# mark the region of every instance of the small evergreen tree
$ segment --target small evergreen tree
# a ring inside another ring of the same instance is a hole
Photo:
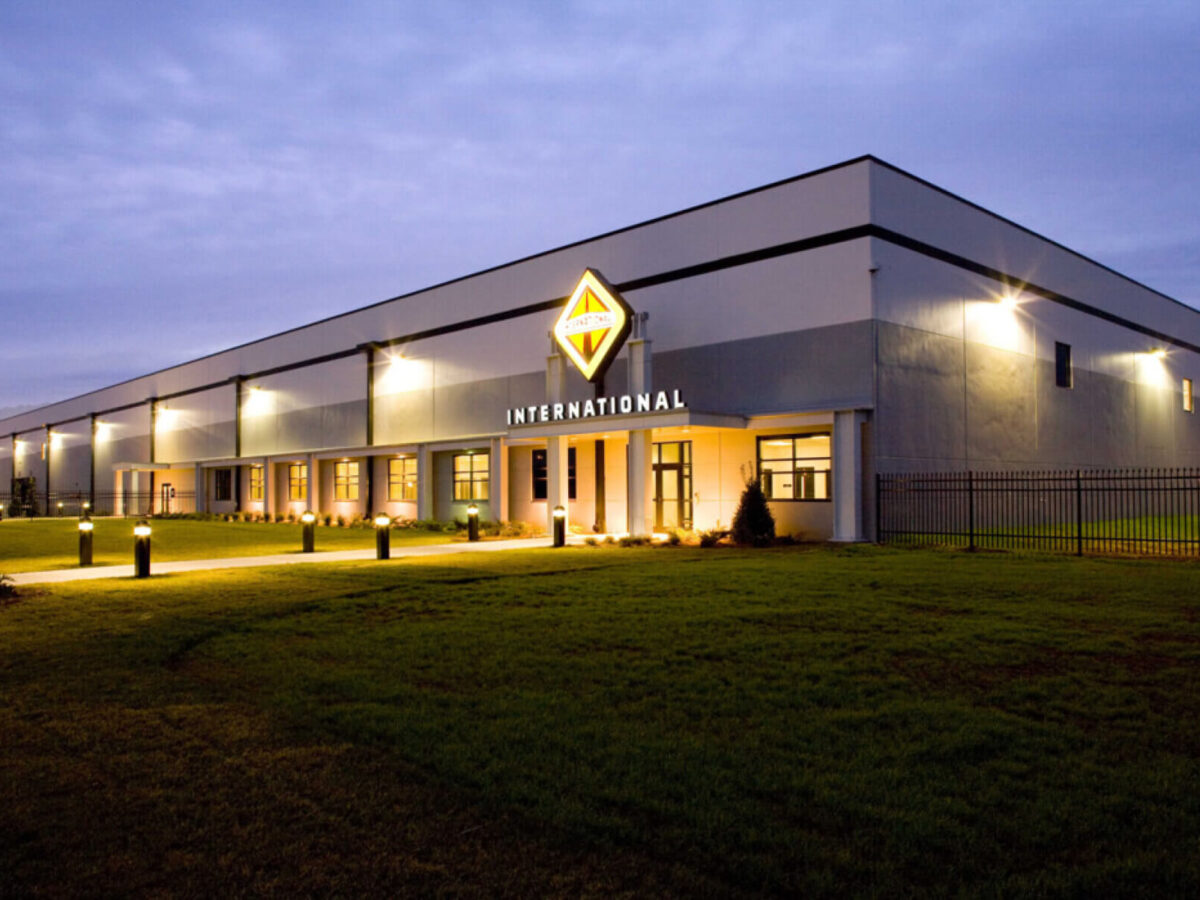
[[[767,546],[775,539],[775,523],[762,488],[761,479],[757,473],[745,478],[746,484],[732,523],[731,536],[734,542],[740,545]]]

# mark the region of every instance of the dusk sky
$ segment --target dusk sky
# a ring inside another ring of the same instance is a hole
[[[11,0],[0,7],[0,414],[70,396],[434,283],[869,152],[1196,307],[1200,301],[1200,3],[718,2],[453,3],[31,3]]]

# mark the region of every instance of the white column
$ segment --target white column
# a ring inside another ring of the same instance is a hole
[[[263,513],[274,513],[275,509],[275,479],[272,465],[269,459],[263,458],[260,462],[262,470]]]
[[[865,413],[853,410],[835,411],[832,441],[832,492],[834,527],[833,542],[852,542],[865,540],[862,506],[862,445],[861,436]]]
[[[568,439],[564,436],[547,437],[547,501],[546,505],[547,521],[547,531],[553,534],[553,512],[556,506],[562,506],[567,513],[567,524],[570,522],[569,494]]]
[[[506,438],[492,438],[491,443],[489,469],[490,476],[489,493],[489,502],[492,518],[497,521],[507,521],[509,517],[508,472],[508,450]]]
[[[205,486],[205,471],[200,463],[194,465],[194,508],[196,512],[201,513],[207,512],[207,500]]]
[[[652,438],[650,429],[630,430],[628,438],[627,489],[627,531],[634,536],[644,536],[652,533],[654,524],[651,511],[652,497]]]
[[[652,496],[653,488],[652,453],[652,432],[648,429],[630,430],[628,438],[627,483],[627,531],[634,536],[650,535],[653,530]],[[628,341],[629,391],[633,395],[652,391],[651,342],[648,337],[648,313],[636,313],[633,329],[633,339]]]
[[[115,488],[114,501],[112,514],[119,517],[125,515],[125,506],[124,499],[126,479],[124,470],[117,470],[115,473],[114,484]]]
[[[318,513],[319,493],[319,464],[314,454],[308,454],[306,463],[307,469],[307,484],[306,509]]]
[[[144,511],[139,495],[144,488],[143,473],[138,470],[134,469],[128,471],[127,476],[130,492],[133,497],[133,507],[132,512],[136,515],[142,515]]]
[[[556,351],[547,356],[546,381],[546,403],[551,404],[565,401],[565,386],[566,364],[565,357]]]
[[[418,519],[427,521],[434,519],[434,488],[433,455],[427,445],[421,445],[418,449],[417,455],[418,461],[418,496],[417,500],[418,512]]]

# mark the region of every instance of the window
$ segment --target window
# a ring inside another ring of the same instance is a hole
[[[534,500],[546,500],[548,495],[548,472],[547,449],[534,449],[532,460],[532,495]],[[576,448],[568,447],[568,499],[576,500]]]
[[[389,459],[388,478],[388,499],[392,501],[409,500],[417,500],[417,457],[402,457]]]
[[[359,499],[359,463],[355,461],[340,461],[335,463],[334,484],[334,501],[351,501]]]
[[[454,477],[454,500],[487,500],[489,484],[489,455],[485,453],[461,453],[453,456]]]
[[[217,501],[229,501],[233,499],[232,484],[232,470],[228,468],[214,469],[214,499]]]
[[[308,484],[306,463],[293,463],[288,465],[288,496],[290,501],[307,501]]]
[[[1056,360],[1056,386],[1064,388],[1073,388],[1073,372],[1071,356],[1071,345],[1059,342],[1055,342]]]
[[[1182,402],[1184,410],[1192,414],[1195,410],[1194,406],[1193,385],[1192,379],[1184,378],[1182,381]]]
[[[830,433],[815,433],[762,437],[758,438],[758,468],[764,492],[769,500],[830,500],[831,438]]]
[[[264,470],[262,466],[255,465],[250,467],[249,475],[250,479],[249,483],[250,499],[254,501],[260,501],[264,499]]]

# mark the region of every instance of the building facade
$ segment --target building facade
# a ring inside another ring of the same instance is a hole
[[[628,532],[729,526],[747,476],[761,474],[780,531],[811,539],[861,540],[871,536],[875,472],[1200,465],[1200,432],[1191,387],[1200,372],[1200,313],[873,157],[863,157],[343,314],[0,421],[0,484],[32,491],[45,511],[66,497],[86,497],[99,512],[320,512],[349,517],[381,510],[411,519],[462,519],[473,501],[484,519],[546,522],[557,504],[584,531]],[[602,375],[590,382],[569,350],[551,335],[588,270],[629,306],[629,328]]]

